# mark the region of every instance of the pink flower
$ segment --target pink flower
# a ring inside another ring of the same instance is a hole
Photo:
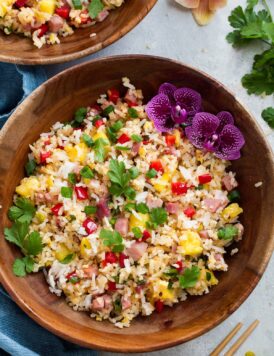
[[[196,21],[199,25],[205,25],[209,23],[212,19],[215,13],[219,8],[223,7],[227,4],[227,0],[175,0],[177,3],[187,8],[192,9],[192,12],[194,17]]]

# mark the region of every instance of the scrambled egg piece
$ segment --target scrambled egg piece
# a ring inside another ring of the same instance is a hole
[[[34,192],[38,190],[40,188],[40,184],[38,179],[36,177],[32,176],[28,177],[30,178],[26,178],[22,179],[20,185],[16,187],[16,193],[26,198],[29,198],[33,196]]]
[[[137,214],[141,217],[140,218],[139,220],[135,215],[131,214],[129,224],[130,231],[132,231],[133,228],[138,227],[142,230],[146,229],[146,222],[150,221],[149,220],[149,214],[143,214],[139,213]]]
[[[188,230],[184,232],[180,238],[179,244],[179,248],[178,249],[181,254],[195,257],[199,256],[202,253],[203,249],[201,239],[198,233]]]
[[[236,203],[232,203],[223,210],[221,214],[223,218],[226,222],[228,222],[235,219],[235,218],[243,212],[243,209]]]

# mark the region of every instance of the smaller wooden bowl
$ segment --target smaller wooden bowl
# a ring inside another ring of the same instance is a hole
[[[107,58],[86,63],[67,70],[42,85],[23,102],[11,117],[0,133],[0,203],[2,207],[2,214],[0,218],[0,280],[18,305],[33,319],[52,332],[68,340],[87,347],[119,352],[147,352],[173,346],[199,336],[217,325],[239,307],[255,287],[263,273],[272,253],[274,237],[274,165],[272,153],[261,131],[252,117],[228,90],[218,82],[205,74],[175,61],[156,57],[132,55]],[[188,86],[202,93],[204,109],[215,113],[226,109],[234,115],[237,125],[244,134],[246,141],[242,158],[234,162],[232,167],[236,172],[244,210],[242,221],[245,227],[244,239],[237,245],[239,253],[232,257],[228,255],[226,259],[230,268],[227,273],[220,273],[218,277],[220,281],[207,295],[189,298],[171,308],[166,307],[161,314],[154,313],[151,317],[140,317],[134,320],[130,328],[118,329],[108,322],[97,322],[90,318],[87,313],[74,312],[65,302],[64,298],[59,298],[50,293],[42,272],[23,278],[15,278],[11,267],[15,257],[20,255],[19,250],[4,240],[3,229],[9,225],[7,211],[11,203],[14,190],[24,173],[24,167],[29,149],[28,145],[36,140],[41,132],[47,132],[56,121],[65,121],[73,117],[73,113],[78,107],[90,105],[103,93],[111,87],[121,87],[122,76],[127,76],[139,88],[143,90],[146,101],[154,95],[161,83],[169,81],[178,86]],[[260,181],[264,184],[259,188],[255,188],[254,184]]]
[[[157,2],[157,0],[126,0],[125,4],[111,13],[106,20],[91,27],[79,29],[75,29],[74,34],[70,36],[60,38],[61,42],[59,45],[45,45],[40,49],[34,46],[31,39],[18,35],[14,34],[7,36],[0,29],[0,61],[20,64],[37,65],[60,63],[78,59],[99,51],[118,40],[130,31],[144,18]],[[96,37],[90,37],[90,33],[96,33]]]

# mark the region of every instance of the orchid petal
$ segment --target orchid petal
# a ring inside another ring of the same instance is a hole
[[[228,160],[230,161],[239,159],[241,156],[241,155],[240,151],[238,151],[228,154],[219,153],[215,153],[216,157],[217,157],[224,160]]]
[[[172,84],[168,83],[163,83],[159,88],[158,92],[159,94],[163,94],[167,95],[170,101],[170,102],[174,102],[174,93],[177,89],[177,87]]]
[[[222,157],[222,159],[238,159],[232,157],[238,157],[240,149],[242,148],[245,143],[244,137],[243,136],[241,132],[236,126],[229,124],[230,125],[226,125],[220,134],[219,139],[219,146],[217,151],[216,152],[216,156],[218,157]]]
[[[217,114],[218,119],[219,117],[220,123],[217,131],[220,132],[222,131],[225,126],[229,124],[233,125],[234,123],[234,119],[231,113],[226,111],[222,111]]]
[[[212,11],[216,11],[218,9],[223,7],[227,5],[227,0],[209,0],[209,9]]]
[[[200,94],[194,90],[193,90],[189,88],[180,88],[175,91],[174,96],[176,102],[182,109],[186,109],[188,116],[193,116],[201,109],[202,99]]]
[[[200,0],[175,0],[176,2],[186,8],[193,9],[198,7],[200,2]]]
[[[195,9],[192,10],[193,16],[197,23],[202,26],[205,25],[206,25],[211,21],[213,17],[215,12],[210,10],[208,0],[202,0],[204,1],[200,1],[199,7]]]
[[[171,118],[171,106],[170,101],[167,95],[163,94],[159,94],[152,98],[152,99],[146,106],[146,112],[148,116],[154,123],[156,129],[161,132],[165,132],[169,131],[174,127],[174,123],[172,119]]]
[[[204,140],[202,136],[197,135],[196,131],[190,126],[189,126],[185,128],[185,133],[190,142],[196,147],[202,149],[204,148]]]

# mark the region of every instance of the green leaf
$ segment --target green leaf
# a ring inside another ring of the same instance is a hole
[[[124,126],[122,121],[120,120],[118,120],[118,121],[114,123],[111,127],[111,129],[114,130],[112,131],[116,133],[117,132]]]
[[[95,206],[87,206],[84,208],[84,212],[88,215],[92,215],[96,213],[97,211],[97,207]]]
[[[113,113],[115,109],[113,105],[109,105],[108,107],[104,109],[103,114],[105,116],[109,116],[109,115],[112,111]]]
[[[74,121],[78,123],[79,124],[81,124],[84,120],[86,117],[87,113],[87,109],[83,107],[79,108],[75,113],[74,117]]]
[[[140,213],[145,214],[149,212],[149,210],[148,206],[144,203],[140,203],[136,205],[136,211]]]
[[[266,108],[268,109],[263,110],[262,114],[262,118],[267,122],[270,127],[274,129],[274,108],[270,107]]]
[[[35,214],[36,210],[34,206],[30,200],[25,198],[16,198],[15,206],[13,206],[9,209],[8,214],[9,218],[14,221],[16,220],[22,223],[26,222],[30,223]]]
[[[139,116],[137,111],[135,110],[137,109],[131,108],[128,109],[128,114],[130,118],[138,118]]]
[[[130,200],[134,200],[136,196],[136,192],[132,187],[128,186],[129,187],[124,188],[124,194],[126,197],[127,198]]]
[[[181,287],[184,288],[190,288],[195,286],[198,280],[200,275],[200,271],[199,267],[195,266],[190,267],[192,268],[186,268],[183,275],[179,277],[179,282]]]
[[[163,208],[153,208],[150,212],[150,218],[151,222],[157,225],[157,226],[160,225],[164,224],[167,220],[168,216],[166,210]]]
[[[122,310],[122,306],[121,299],[119,298],[115,300],[113,304],[114,312],[119,315],[120,314]]]
[[[146,177],[150,179],[156,177],[158,173],[154,168],[152,169],[151,169],[146,173]]]
[[[218,230],[218,234],[217,234],[219,239],[226,240],[232,240],[236,235],[237,237],[238,231],[237,227],[231,225],[226,225],[226,226]]]
[[[87,134],[85,132],[82,136],[82,140],[87,146],[88,147],[93,147],[94,143],[94,142],[90,136]]]
[[[124,210],[130,212],[133,210],[135,210],[136,206],[135,203],[128,203],[124,206]]]
[[[16,258],[13,264],[12,270],[13,268],[13,273],[18,277],[22,277],[26,276],[26,268],[24,260],[22,259]]]
[[[257,5],[259,0],[247,0],[247,5],[248,3],[247,8],[247,9],[252,10],[253,10],[253,8]]]
[[[34,264],[35,263],[33,259],[29,256],[25,256],[23,259],[23,260],[25,264],[25,268],[27,273],[29,273],[33,272]]]
[[[139,175],[139,171],[137,167],[133,167],[129,169],[129,172],[131,179],[136,179]]]
[[[80,175],[85,178],[90,179],[92,179],[94,177],[94,173],[93,172],[89,166],[86,166],[82,168],[80,172]]]
[[[262,25],[262,29],[267,37],[271,40],[272,43],[274,43],[274,22],[270,23],[263,23]]]
[[[64,259],[59,262],[63,264],[67,264],[69,263],[74,259],[75,255],[76,254],[72,253],[68,255],[64,258]]]
[[[25,166],[25,170],[27,175],[30,176],[35,172],[37,165],[36,161],[33,159],[32,159],[28,161]]]
[[[66,198],[71,199],[73,195],[73,191],[72,188],[68,187],[61,187],[61,193],[62,197]]]
[[[101,163],[104,162],[106,155],[106,150],[105,146],[109,145],[108,144],[107,140],[106,140],[102,138],[98,138],[94,143],[95,156],[95,160]]]
[[[234,31],[229,33],[226,37],[227,41],[233,45],[233,47],[237,47],[243,45],[244,45],[250,42],[250,39],[243,38],[240,30],[234,30]]]
[[[82,8],[82,4],[81,0],[72,0],[72,1],[74,8],[74,9],[79,10],[83,9]]]
[[[124,162],[112,159],[111,158],[109,168],[108,175],[112,183],[115,183],[122,187],[122,188],[128,183],[129,179],[126,179],[126,182],[124,177],[126,172],[126,171]]]
[[[123,188],[117,184],[114,183],[113,182],[109,188],[109,192],[114,196],[121,196],[123,193]]]
[[[69,183],[72,183],[70,184],[75,185],[77,182],[77,177],[75,173],[69,173],[68,175],[68,179]]]
[[[131,136],[131,140],[138,143],[142,142],[142,137],[140,135],[134,134],[132,135]]]
[[[141,229],[139,227],[135,227],[131,229],[133,230],[132,231],[135,237],[135,238],[139,239],[142,238],[142,234],[143,236]]]
[[[101,229],[99,237],[103,240],[103,244],[106,246],[112,247],[111,248],[113,252],[121,252],[124,250],[123,239],[121,235],[116,231],[112,231],[104,229]]]
[[[26,250],[27,254],[30,255],[36,256],[37,255],[41,252],[43,248],[42,239],[39,233],[35,231],[31,233],[24,239],[23,246],[24,250]]]
[[[241,29],[241,35],[246,38],[252,39],[256,39],[263,38],[264,36],[264,32],[262,27],[262,23],[259,21],[255,21],[257,22],[250,23],[245,26]]]
[[[241,6],[237,6],[231,13],[231,14],[228,19],[231,26],[232,27],[236,29],[240,29],[247,24],[246,17],[243,9]]]
[[[117,145],[116,147],[115,145],[115,149],[122,151],[130,151],[131,149],[129,147]]]
[[[175,268],[171,267],[168,271],[164,273],[165,276],[170,277],[177,278],[179,273],[178,274],[178,270]]]
[[[11,226],[13,227],[9,228],[5,228],[4,231],[5,239],[10,242],[15,244],[16,245],[21,248],[23,248],[23,242],[28,232],[29,226],[29,225],[27,222],[21,223],[17,221]]]

